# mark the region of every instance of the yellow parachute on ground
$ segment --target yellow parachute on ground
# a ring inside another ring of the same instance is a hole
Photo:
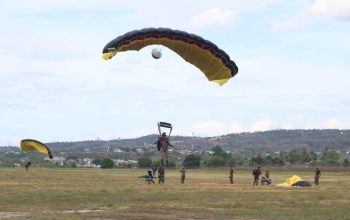
[[[304,180],[300,177],[296,175],[294,175],[291,177],[286,179],[285,182],[284,182],[276,185],[279,186],[291,186],[297,182],[299,181],[303,181]]]
[[[21,151],[36,151],[49,156],[50,159],[54,158],[49,148],[44,144],[36,140],[30,139],[25,139],[21,141],[20,146]]]
[[[293,176],[287,179],[286,180],[285,182],[278,184],[277,185],[277,186],[296,187],[309,187],[312,185],[307,181],[305,181],[300,177],[296,175],[293,175]]]
[[[108,43],[103,50],[103,58],[107,60],[110,59],[120,52],[130,51],[134,50],[138,51],[143,48],[150,45],[163,45],[176,53],[186,61],[195,66],[203,72],[209,81],[212,81],[222,85],[237,74],[238,70],[237,66],[224,51],[220,49],[213,43],[197,35],[178,30],[174,30],[167,28],[146,28],[144,29],[132,31],[118,37]]]

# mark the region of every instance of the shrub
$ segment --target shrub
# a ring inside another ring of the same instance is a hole
[[[193,167],[191,168],[198,167],[200,166],[201,157],[200,156],[191,154],[191,155],[186,156],[183,163],[183,166],[188,167]]]
[[[110,158],[104,158],[101,163],[100,167],[104,169],[109,168],[113,168],[114,164],[113,160]]]
[[[138,166],[144,168],[150,168],[152,165],[152,160],[148,157],[139,157],[137,160]]]

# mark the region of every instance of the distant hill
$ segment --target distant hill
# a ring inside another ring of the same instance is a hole
[[[200,150],[206,150],[216,146],[220,146],[227,150],[257,149],[266,150],[286,150],[304,148],[315,151],[320,151],[326,148],[344,151],[350,151],[350,130],[326,129],[328,130],[274,130],[261,132],[243,133],[237,133],[211,137],[172,136],[170,140],[175,144],[177,149]],[[59,142],[47,143],[53,151],[69,151],[71,152],[88,149],[92,151],[96,151],[110,147],[115,148],[154,148],[154,142],[158,136],[154,134],[131,139],[118,139],[106,141],[101,140],[89,141],[67,142]]]

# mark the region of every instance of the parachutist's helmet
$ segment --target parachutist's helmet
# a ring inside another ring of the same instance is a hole
[[[166,136],[166,133],[164,132],[163,131],[162,136]]]

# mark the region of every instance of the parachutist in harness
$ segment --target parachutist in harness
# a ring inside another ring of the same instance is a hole
[[[31,162],[27,162],[25,165],[26,172],[27,170],[28,172],[29,167],[31,164]]]
[[[166,161],[166,167],[168,167],[168,147],[170,146],[175,147],[169,142],[169,138],[172,130],[172,125],[169,123],[163,122],[159,122],[158,125],[159,134],[161,134],[155,143],[157,146],[158,151],[160,152],[161,158],[161,166],[164,166],[164,158]],[[165,132],[161,132],[161,127],[165,127],[170,129],[169,135],[168,138]]]

